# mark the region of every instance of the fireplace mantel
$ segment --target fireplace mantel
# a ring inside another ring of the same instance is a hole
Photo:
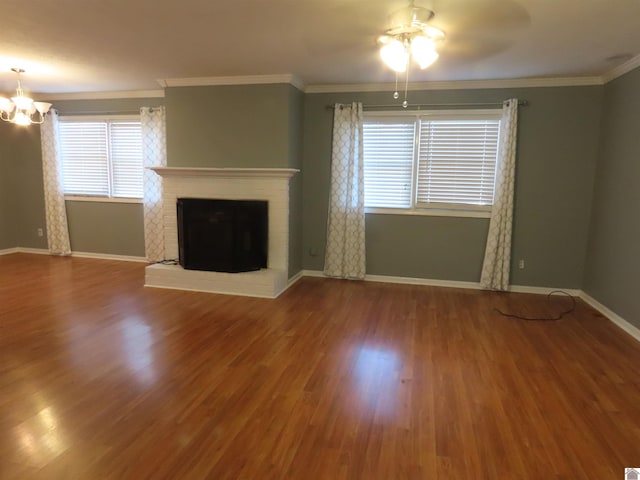
[[[209,176],[227,178],[245,178],[249,177],[280,178],[289,178],[300,171],[298,169],[286,168],[233,168],[229,167],[213,168],[183,167],[149,167],[162,177],[177,176]]]

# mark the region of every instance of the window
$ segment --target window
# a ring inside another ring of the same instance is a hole
[[[365,205],[370,212],[387,213],[431,213],[460,215],[464,212],[486,212],[478,214],[487,217],[493,203],[494,185],[501,111],[497,110],[470,111],[398,113],[390,112],[366,113],[364,121],[364,149]]]
[[[90,118],[62,118],[59,125],[63,177],[63,187],[66,195],[73,195],[121,199],[142,198],[143,186],[143,170],[141,126],[138,117],[112,117],[103,119]]]

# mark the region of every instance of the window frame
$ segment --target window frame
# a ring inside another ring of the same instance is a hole
[[[485,218],[490,218],[493,205],[488,206],[464,204],[444,204],[436,206],[418,206],[417,195],[417,177],[419,165],[418,161],[420,136],[418,121],[421,117],[426,120],[501,120],[502,109],[497,109],[473,109],[433,110],[391,111],[364,111],[364,120],[380,118],[411,119],[414,123],[414,144],[411,185],[411,206],[407,208],[375,207],[365,207],[365,213],[370,214],[413,215]],[[496,166],[499,158],[499,130],[496,160]]]
[[[59,117],[59,123],[106,122],[141,122],[141,118],[139,114],[109,114],[105,115],[67,115]],[[99,195],[73,193],[69,194],[65,193],[64,196],[65,201],[84,202],[109,203],[142,204],[144,198],[130,197],[119,197]],[[109,128],[107,134],[108,166],[108,174],[109,190],[112,191],[113,174],[113,170],[111,154],[111,133]],[[143,166],[143,177],[144,175],[144,164]]]

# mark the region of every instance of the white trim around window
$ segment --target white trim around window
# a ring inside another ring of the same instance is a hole
[[[113,197],[93,196],[71,195],[64,195],[65,201],[84,202],[116,203],[132,203],[143,204],[143,198],[135,198]]]

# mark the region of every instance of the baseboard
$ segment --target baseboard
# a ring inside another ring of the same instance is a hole
[[[133,262],[150,263],[145,257],[129,256],[113,254],[109,254],[90,252],[80,252],[72,251],[72,257],[98,259],[109,260],[128,261]]]
[[[23,247],[15,247],[7,249],[0,250],[0,255],[5,255],[17,253],[42,254],[49,254],[49,251],[46,249],[29,248]]]
[[[286,291],[304,276],[304,271],[300,271],[293,276],[294,277],[289,278],[287,284],[276,296],[277,297],[281,295]]]
[[[552,292],[557,291],[565,292],[570,295],[579,297],[582,291],[578,289],[557,288],[547,287],[521,286],[522,285],[513,285],[509,287],[509,291],[515,293],[526,293],[542,295],[547,295]]]
[[[109,260],[125,261],[149,263],[147,259],[143,257],[100,253],[90,252],[79,252],[73,251],[71,256],[79,258],[87,258]],[[49,249],[44,249],[21,247],[9,248],[11,249],[0,250],[0,255],[4,255],[16,253],[22,253],[35,254],[50,255]]]
[[[42,255],[49,255],[50,253],[48,249],[33,248],[21,247],[16,248],[18,254],[19,253],[37,254]]]
[[[639,329],[630,323],[583,291],[581,291],[579,297],[607,318],[613,323],[637,340],[640,341],[640,329]]]
[[[457,281],[434,279],[380,275],[372,275],[366,274],[364,281],[387,283],[417,285],[468,289],[483,290],[479,282]],[[561,290],[573,296],[579,296],[581,291],[576,289],[566,289],[547,287],[537,287],[529,286],[513,285],[509,287],[509,291],[516,293],[547,294],[556,290]],[[312,277],[325,277],[324,272],[315,270],[303,270],[301,275]]]

